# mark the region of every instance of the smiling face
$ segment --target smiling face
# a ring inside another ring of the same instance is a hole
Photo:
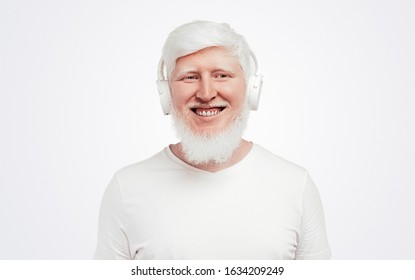
[[[226,129],[229,124],[233,123],[243,110],[245,102],[245,98],[246,86],[244,73],[237,58],[231,55],[227,49],[223,47],[210,47],[177,59],[175,68],[169,81],[171,93],[172,107],[192,132],[201,135],[213,135]]]

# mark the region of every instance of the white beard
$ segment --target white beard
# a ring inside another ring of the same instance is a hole
[[[173,108],[172,111],[172,118],[177,137],[181,140],[181,149],[185,157],[188,162],[197,165],[211,163],[218,164],[227,162],[240,144],[244,130],[247,126],[249,115],[249,109],[246,101],[245,104],[239,115],[222,131],[214,133],[196,133],[189,128],[181,115]]]

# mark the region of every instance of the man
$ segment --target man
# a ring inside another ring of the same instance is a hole
[[[256,109],[262,82],[255,57],[243,37],[236,33],[226,24],[197,21],[179,27],[170,34],[165,44],[159,67],[159,78],[158,85],[164,113],[171,114],[174,126],[181,142],[171,145],[147,160],[125,167],[115,174],[104,195],[101,207],[97,248],[94,257],[98,259],[326,259],[330,257],[321,202],[317,191],[306,170],[274,155],[260,146],[241,138],[251,109]]]

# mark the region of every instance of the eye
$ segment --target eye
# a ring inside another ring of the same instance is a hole
[[[196,75],[188,75],[184,77],[183,76],[182,80],[187,81],[193,81],[198,79],[198,76]]]
[[[231,77],[227,74],[221,73],[217,74],[216,75],[215,73],[214,78],[223,79]]]

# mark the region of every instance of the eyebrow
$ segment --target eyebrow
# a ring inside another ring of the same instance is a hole
[[[183,69],[176,73],[174,73],[173,77],[181,76],[185,74],[191,73],[195,73],[198,71],[194,68],[186,68],[184,69]]]
[[[219,67],[213,70],[215,71],[212,72],[219,72],[217,71],[221,72],[221,71],[225,72],[234,73],[235,71],[230,69],[226,67]]]
[[[198,70],[195,68],[185,68],[174,74],[173,77],[181,76],[185,74],[194,73],[198,73]],[[235,71],[230,69],[229,68],[220,66],[221,67],[217,67],[210,72],[224,72],[235,73]]]

